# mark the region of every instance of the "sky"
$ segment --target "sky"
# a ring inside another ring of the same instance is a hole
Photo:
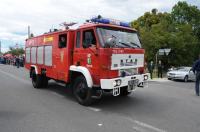
[[[18,47],[23,47],[27,36],[27,30],[30,25],[31,31],[34,35],[38,35],[48,31],[52,28],[60,28],[59,25],[63,22],[77,22],[80,24],[84,23],[86,19],[89,19],[94,16],[101,15],[108,18],[112,18],[129,22],[136,19],[144,14],[145,12],[150,11],[154,8],[157,8],[159,12],[170,12],[172,8],[177,2],[183,0],[0,0],[0,39],[2,47],[2,52],[6,52],[9,48],[9,46],[14,46],[18,43]],[[200,0],[186,0],[189,4],[194,5],[200,7]]]

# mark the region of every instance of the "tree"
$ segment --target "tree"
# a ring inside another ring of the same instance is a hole
[[[156,8],[151,10],[153,11],[144,13],[144,15],[140,17],[136,20],[131,23],[132,27],[138,30],[141,38],[142,44],[146,51],[146,55],[147,61],[155,60],[155,56],[158,50],[162,48],[170,48],[171,50],[169,56],[159,56],[165,64],[169,66],[171,65],[175,66],[186,65],[191,65],[200,48],[199,43],[200,45],[200,40],[198,34],[198,29],[200,25],[196,24],[200,22],[199,14],[200,16],[200,11],[197,7],[193,6],[189,6],[186,2],[178,2],[173,8],[171,13],[164,13],[158,12]]]
[[[23,55],[25,52],[23,48],[17,48],[9,47],[9,50],[6,54],[8,53],[13,55],[16,56]]]

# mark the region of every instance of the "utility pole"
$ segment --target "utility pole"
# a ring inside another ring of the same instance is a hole
[[[30,38],[30,26],[28,26],[28,38]]]

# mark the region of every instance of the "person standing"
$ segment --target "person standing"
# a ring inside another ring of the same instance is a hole
[[[195,87],[196,95],[199,96],[199,89],[200,75],[200,53],[199,55],[199,59],[197,60],[196,61],[194,64],[192,69],[193,71],[196,75],[196,80]]]
[[[158,65],[158,78],[162,78],[163,66],[161,60],[159,60]]]
[[[154,65],[152,60],[148,66],[148,70],[150,74],[152,80],[153,76]]]
[[[20,62],[20,60],[18,56],[16,58],[16,64],[17,68],[19,68]]]

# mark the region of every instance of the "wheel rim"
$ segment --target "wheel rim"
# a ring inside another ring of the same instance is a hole
[[[188,77],[186,75],[185,80],[186,83],[188,81]]]
[[[75,92],[76,95],[79,99],[84,100],[87,98],[88,90],[86,86],[83,82],[82,82],[78,84]]]

